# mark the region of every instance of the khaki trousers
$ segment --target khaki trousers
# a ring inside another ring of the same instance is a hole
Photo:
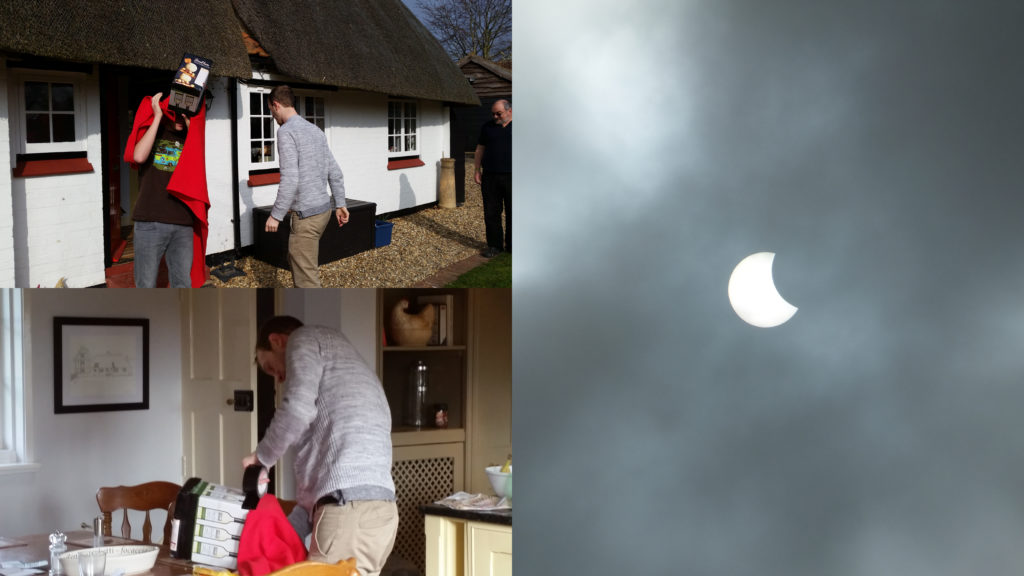
[[[308,559],[331,564],[352,557],[356,558],[358,571],[365,576],[378,576],[394,546],[398,525],[398,513],[395,501],[351,501],[344,504],[329,504],[318,507],[314,513],[313,528]]]
[[[288,244],[289,261],[295,286],[301,288],[320,288],[321,284],[318,267],[319,240],[335,211],[328,210],[323,213],[301,219],[296,213],[291,212],[290,229]]]

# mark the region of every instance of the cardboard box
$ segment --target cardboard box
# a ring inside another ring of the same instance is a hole
[[[238,489],[210,483],[194,478],[187,481],[178,495],[172,524],[171,553],[173,557],[233,571],[237,568],[237,557],[240,537],[248,511],[242,505],[245,498],[244,492]]]

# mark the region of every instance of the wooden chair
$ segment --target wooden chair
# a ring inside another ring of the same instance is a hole
[[[354,557],[351,557],[346,560],[342,560],[335,564],[330,564],[312,561],[303,561],[288,566],[271,573],[269,576],[360,576],[361,573],[356,569],[356,561]]]
[[[288,516],[297,504],[296,500],[291,500],[278,498],[278,501],[285,515]]]
[[[152,544],[152,524],[150,518],[150,510],[166,510],[167,515],[163,530],[163,544],[169,544],[173,507],[181,486],[172,482],[154,481],[132,486],[102,487],[96,492],[96,499],[103,517],[102,528],[104,536],[112,536],[112,511],[123,510],[123,520],[121,524],[121,538],[131,538],[131,526],[129,520],[129,510],[145,511],[145,518],[142,528],[143,543]]]

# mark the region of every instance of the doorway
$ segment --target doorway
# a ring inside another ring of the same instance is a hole
[[[139,191],[137,171],[122,159],[139,104],[144,96],[168,91],[174,72],[135,68],[104,66],[100,68],[101,130],[101,146],[103,161],[102,177],[104,214],[105,266],[110,277],[110,268],[129,265],[134,259],[132,236],[133,223],[131,217]]]

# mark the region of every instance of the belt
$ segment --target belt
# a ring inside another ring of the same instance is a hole
[[[318,508],[325,505],[332,504],[339,504],[340,502],[337,496],[333,493],[322,497],[315,503],[314,511]]]

